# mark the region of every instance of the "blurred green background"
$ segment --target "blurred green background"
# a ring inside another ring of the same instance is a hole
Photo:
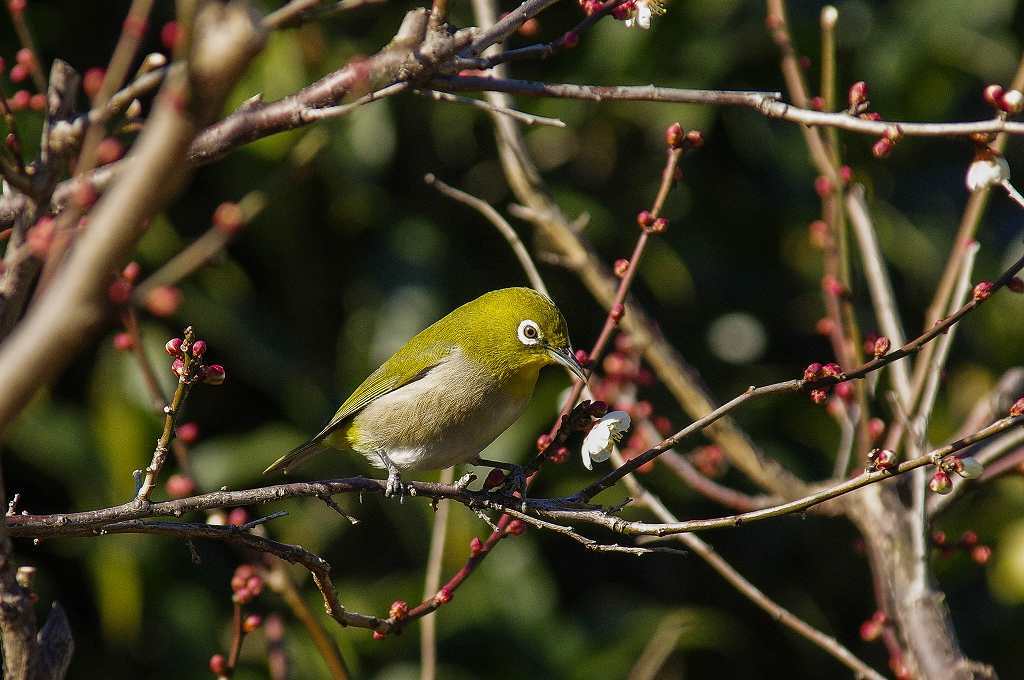
[[[208,228],[215,206],[259,189],[269,204],[224,255],[182,284],[185,304],[172,319],[143,318],[153,357],[163,371],[162,343],[190,322],[228,370],[224,387],[196,389],[183,419],[198,421],[202,435],[191,451],[201,489],[257,485],[264,465],[320,427],[343,397],[408,337],[451,308],[488,290],[525,282],[507,246],[488,223],[422,184],[428,171],[503,208],[512,200],[499,167],[489,119],[475,110],[402,95],[361,109],[346,118],[267,138],[202,169],[167,214],[154,221],[136,254],[148,273]],[[683,163],[686,180],[667,202],[670,231],[652,245],[634,292],[720,400],[754,384],[795,377],[809,361],[832,359],[814,324],[821,315],[820,257],[805,237],[820,208],[799,129],[766,119],[751,110],[522,99],[521,109],[566,120],[567,129],[530,128],[526,138],[555,196],[568,215],[590,214],[586,234],[608,262],[627,255],[636,237],[634,214],[652,200],[662,164],[662,130],[671,120],[705,131],[706,146]],[[696,557],[594,555],[557,536],[530,531],[502,545],[438,616],[441,678],[625,677],[660,622],[679,622],[679,642],[662,671],[664,678],[841,677],[847,672],[823,652],[780,627],[721,581]],[[70,677],[204,678],[210,654],[227,649],[230,618],[230,574],[245,556],[220,544],[199,544],[199,567],[184,543],[149,535],[18,543],[18,559],[39,566],[40,612],[54,599],[67,607],[78,645]],[[869,82],[873,107],[887,118],[938,121],[976,119],[991,115],[979,93],[988,82],[1009,83],[1020,57],[1024,12],[1013,0],[839,1],[840,93],[855,79]],[[133,491],[132,469],[146,466],[159,428],[133,361],[112,348],[110,331],[29,407],[3,446],[6,487],[33,513],[93,508],[123,502]],[[561,82],[778,90],[783,88],[761,2],[676,0],[648,33],[603,20],[574,50],[541,64],[515,64],[514,76]],[[871,157],[869,137],[843,136],[843,154],[866,187],[909,332],[919,327],[966,200],[963,178],[972,149],[961,141],[905,139],[885,162]],[[860,642],[857,626],[874,612],[870,576],[855,532],[845,520],[781,519],[706,537],[726,558],[771,596],[884,670],[882,645]],[[1018,635],[1024,626],[1024,477],[1011,474],[962,499],[939,523],[953,536],[970,527],[995,548],[992,561],[981,567],[962,554],[934,561],[965,650],[1009,678],[1023,674]],[[362,523],[352,527],[319,502],[298,500],[257,509],[291,513],[267,526],[272,537],[311,548],[330,560],[346,607],[382,615],[394,599],[420,600],[432,515],[427,503],[338,498]],[[274,35],[232,97],[232,106],[258,92],[273,100],[388,42],[410,3],[386,3]],[[947,437],[1004,371],[1023,362],[1021,299],[1002,293],[960,327],[930,437]],[[763,450],[810,479],[828,476],[839,434],[830,418],[803,398],[783,396],[746,405],[737,418]],[[128,2],[31,1],[27,12],[45,63],[59,56],[80,70],[104,65],[115,42]],[[357,678],[418,678],[418,630],[383,641],[330,623],[308,578],[296,570],[309,605],[322,617]],[[1019,207],[996,195],[982,225],[976,279],[991,278],[1022,251]],[[522,461],[553,416],[566,376],[548,371],[527,414],[488,451],[493,457]],[[572,274],[542,263],[542,270],[579,346],[589,347],[601,326],[603,312]],[[283,614],[294,678],[320,677],[326,672],[305,631],[275,594],[264,594],[254,609]],[[682,518],[721,514],[658,467],[643,480]],[[807,76],[817,81],[819,2],[793,2],[790,11],[795,41],[812,60]],[[448,575],[461,564],[470,538],[488,530],[470,511],[455,505],[443,570]],[[565,493],[594,478],[575,459],[545,471],[536,494]],[[554,39],[579,19],[577,5],[566,1],[541,16],[539,38]],[[301,472],[308,478],[366,473],[360,459],[328,456]],[[721,350],[722,320],[740,319],[753,348],[739,358]],[[247,640],[238,679],[266,677],[262,632]],[[663,389],[653,386],[640,394],[677,425],[687,420]],[[146,49],[160,50],[159,27],[172,16],[172,3],[157,3]],[[0,22],[0,54],[11,63],[19,44],[7,20]],[[855,285],[863,329],[874,328],[859,275]],[[471,25],[469,2],[451,2],[454,24]],[[23,130],[38,130],[38,115],[18,114]],[[1011,167],[1022,156],[1019,140],[1007,149]],[[747,489],[745,480],[731,472],[725,481]]]

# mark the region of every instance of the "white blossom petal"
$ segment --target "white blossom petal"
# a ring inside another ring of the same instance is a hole
[[[631,425],[631,421],[628,413],[621,411],[614,411],[607,414],[596,423],[584,439],[581,449],[582,459],[585,467],[589,470],[593,469],[592,462],[603,462],[609,459],[611,451]]]
[[[969,191],[973,192],[983,188],[999,185],[1010,178],[1010,169],[1006,160],[1001,156],[993,156],[988,158],[979,158],[970,164],[966,177],[966,185]]]

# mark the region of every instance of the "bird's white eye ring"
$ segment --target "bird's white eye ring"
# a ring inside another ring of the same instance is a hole
[[[518,339],[525,345],[529,346],[536,345],[540,340],[540,329],[536,322],[528,319],[522,321],[519,325],[517,332]]]

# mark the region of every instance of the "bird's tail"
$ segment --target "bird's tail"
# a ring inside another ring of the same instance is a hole
[[[298,466],[314,455],[331,447],[318,437],[308,441],[301,445],[293,449],[279,458],[264,470],[263,474],[267,474],[280,470],[286,474],[293,468]]]

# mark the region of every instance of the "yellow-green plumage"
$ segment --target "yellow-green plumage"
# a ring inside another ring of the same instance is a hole
[[[582,377],[582,371],[573,357],[564,318],[549,299],[529,288],[509,288],[488,293],[456,309],[411,339],[353,391],[321,433],[278,460],[266,470],[289,469],[324,448],[349,449],[365,454],[373,464],[383,467],[389,462],[398,470],[439,469],[475,459],[480,451],[516,420],[530,399],[541,367],[560,362]]]

